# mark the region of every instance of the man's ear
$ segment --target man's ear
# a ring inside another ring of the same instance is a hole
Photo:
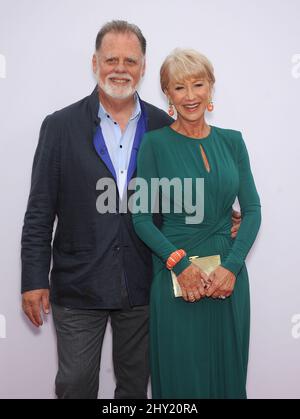
[[[93,72],[96,73],[97,71],[97,66],[98,68],[97,63],[97,58],[96,54],[93,54],[92,63]]]
[[[144,56],[144,61],[142,69],[142,76],[143,78],[145,73],[146,67],[146,59]]]

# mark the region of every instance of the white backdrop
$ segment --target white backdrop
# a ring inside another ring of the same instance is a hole
[[[165,56],[175,47],[192,47],[206,54],[214,64],[216,73],[215,110],[209,121],[213,125],[241,130],[247,144],[257,185],[262,201],[263,221],[259,236],[248,259],[251,288],[252,324],[248,384],[248,397],[253,398],[300,398],[300,315],[299,246],[300,228],[296,217],[300,212],[299,186],[300,172],[299,120],[300,70],[300,0],[175,0],[167,1],[115,0],[111,2],[96,0],[0,0],[0,188],[1,192],[0,293],[0,398],[53,398],[57,358],[51,315],[40,330],[33,329],[21,313],[20,303],[20,235],[28,195],[32,161],[41,122],[46,115],[87,95],[92,91],[94,84],[90,61],[93,53],[95,37],[101,25],[112,19],[124,19],[139,25],[148,41],[147,70],[140,92],[144,99],[166,109],[167,105],[159,87],[159,67]],[[100,396],[109,398],[113,396],[114,385],[111,358],[111,335],[109,329],[105,339],[101,367]]]

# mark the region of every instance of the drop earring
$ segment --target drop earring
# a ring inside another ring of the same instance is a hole
[[[169,116],[173,117],[174,115],[174,107],[172,103],[170,101],[169,103],[169,107],[168,112]]]
[[[207,110],[210,112],[212,112],[214,110],[214,106],[212,101],[210,101],[207,106]]]

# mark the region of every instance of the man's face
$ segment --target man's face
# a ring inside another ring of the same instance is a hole
[[[132,33],[112,33],[105,34],[100,48],[93,57],[93,70],[97,78],[99,86],[104,93],[111,97],[118,99],[125,99],[133,95],[137,89],[138,84],[144,74],[145,68],[145,59],[138,39],[136,35]]]

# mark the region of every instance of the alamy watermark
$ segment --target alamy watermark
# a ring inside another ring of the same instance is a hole
[[[175,213],[179,214],[184,212],[186,214],[185,219],[185,224],[198,224],[202,222],[204,217],[204,178],[186,178],[183,180],[179,178],[152,178],[149,183],[143,178],[136,177],[130,180],[128,187],[128,191],[135,191],[129,198],[127,204],[127,190],[119,202],[117,210],[117,194],[116,185],[113,179],[109,178],[103,178],[99,179],[96,185],[96,190],[101,191],[96,201],[96,206],[97,210],[100,214],[109,213],[125,213],[130,212],[133,214],[141,213],[145,214],[150,213],[160,213],[164,214]]]
[[[6,59],[4,55],[0,54],[0,78],[5,79],[6,77]]]
[[[0,339],[2,339],[6,338],[6,319],[4,315],[0,314]]]
[[[299,339],[300,337],[300,313],[298,314],[294,314],[292,317],[291,321],[293,325],[292,330],[292,337],[295,339]]]
[[[294,54],[292,57],[291,61],[293,65],[291,71],[292,77],[296,79],[300,78],[300,54]]]

